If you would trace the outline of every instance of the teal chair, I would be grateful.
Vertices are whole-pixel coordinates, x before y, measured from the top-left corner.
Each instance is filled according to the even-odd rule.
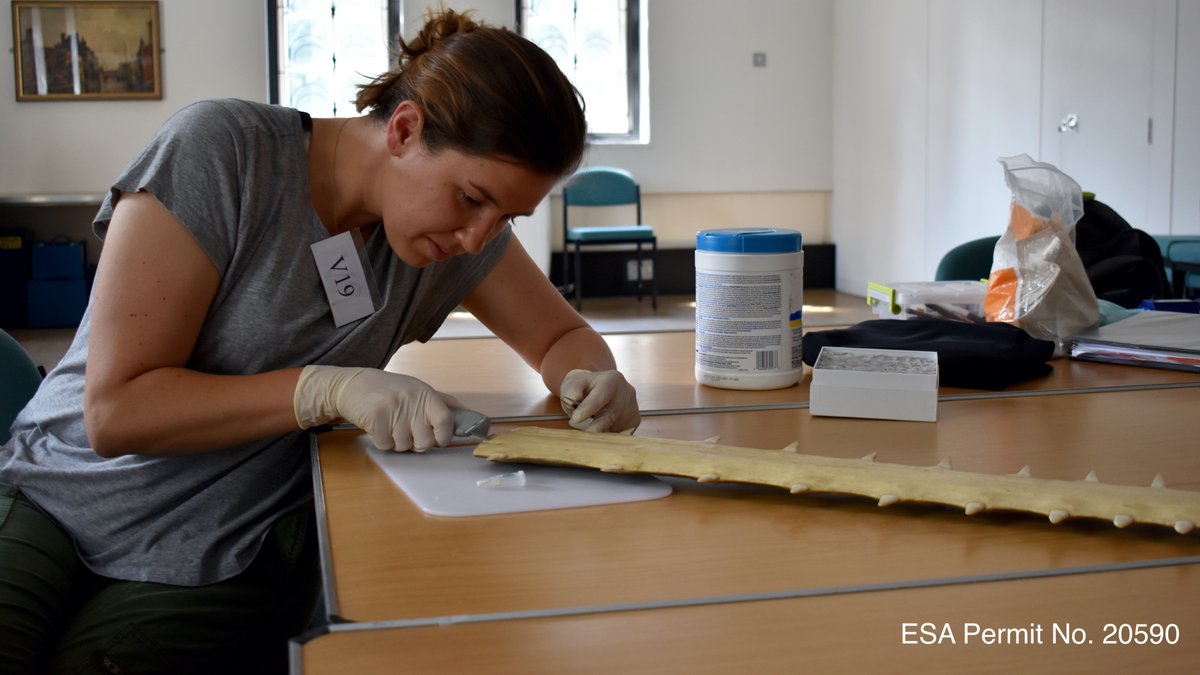
[[[17,415],[25,406],[32,397],[42,380],[41,372],[22,346],[8,333],[0,329],[0,384],[0,423],[0,444],[7,442],[10,437],[10,428]]]
[[[1200,236],[1190,235],[1153,235],[1162,253],[1167,274],[1171,283],[1172,297],[1179,298],[1200,295]]]
[[[643,293],[642,248],[648,245],[652,267],[657,271],[655,230],[642,223],[640,187],[629,172],[618,168],[606,167],[593,167],[580,170],[569,179],[563,190],[563,237],[562,264],[564,293],[573,288],[576,309],[582,309],[582,250],[585,246],[600,245],[632,244],[636,246],[636,270],[637,296],[640,303]],[[568,219],[572,208],[631,207],[636,213],[635,223],[609,226],[571,227]],[[650,280],[652,307],[657,310],[657,293],[656,274],[652,274]],[[568,280],[568,250],[573,247],[573,278]]]
[[[991,236],[973,240],[957,246],[946,253],[938,264],[935,274],[935,281],[963,280],[977,280],[989,278],[991,270],[994,250],[1000,236]]]

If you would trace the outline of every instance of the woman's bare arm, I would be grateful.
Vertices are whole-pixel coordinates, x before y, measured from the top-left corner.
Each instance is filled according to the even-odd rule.
[[[105,457],[136,453],[183,453],[211,451],[234,444],[299,429],[293,410],[293,395],[299,372],[298,368],[248,376],[217,376],[189,370],[185,367],[219,284],[218,272],[193,237],[154,197],[143,192],[124,194],[114,209],[93,291],[84,402],[85,427],[94,452]]]
[[[607,344],[563,298],[532,260],[515,237],[510,240],[506,250],[493,270],[463,302],[463,307],[473,314],[541,374],[548,389],[557,396],[564,376],[572,369],[600,371],[617,369],[615,360]]]

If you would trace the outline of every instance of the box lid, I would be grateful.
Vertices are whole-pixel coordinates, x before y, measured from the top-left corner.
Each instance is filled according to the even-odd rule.
[[[850,387],[876,389],[894,389],[918,391],[936,391],[938,384],[937,352],[928,351],[855,348],[824,346],[813,365],[812,386]]]

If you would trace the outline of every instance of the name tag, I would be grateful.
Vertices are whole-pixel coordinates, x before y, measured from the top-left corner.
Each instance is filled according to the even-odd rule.
[[[335,326],[340,327],[373,314],[376,310],[376,293],[373,284],[373,278],[367,273],[369,264],[359,253],[358,245],[362,240],[355,231],[340,234],[312,244],[311,248],[333,315]]]

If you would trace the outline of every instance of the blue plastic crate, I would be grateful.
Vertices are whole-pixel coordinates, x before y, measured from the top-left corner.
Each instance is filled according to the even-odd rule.
[[[87,280],[82,276],[76,279],[34,279],[29,281],[27,288],[28,312],[28,327],[33,328],[66,328],[78,326],[85,311],[88,299]]]
[[[0,228],[0,328],[24,328],[27,320],[26,285],[30,275],[30,252],[32,245],[32,234],[27,228]]]
[[[32,247],[31,278],[41,280],[70,279],[79,279],[84,277],[86,254],[86,244],[82,241],[65,241],[63,242],[36,243]]]

